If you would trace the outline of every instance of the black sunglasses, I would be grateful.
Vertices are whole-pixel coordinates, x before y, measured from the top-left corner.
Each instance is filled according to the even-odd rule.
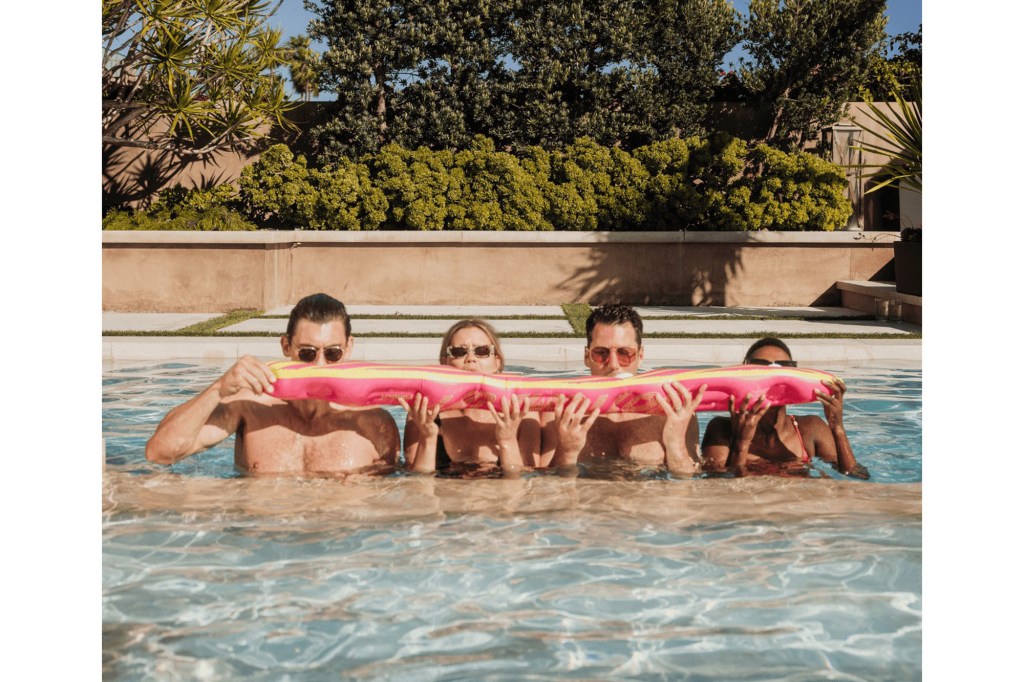
[[[337,363],[343,358],[344,350],[340,345],[322,348],[325,360],[329,363]],[[311,363],[315,362],[320,352],[320,349],[309,347],[303,347],[298,350],[298,356],[301,361],[307,363]]]
[[[471,351],[475,357],[483,359],[489,358],[496,350],[494,345],[483,345],[481,346],[475,346],[471,349],[463,346],[448,346],[446,350],[448,357],[455,359],[465,358]]]
[[[766,366],[773,366],[771,365],[786,367],[797,367],[797,362],[793,360],[770,360],[758,358],[750,358],[746,360],[746,364]]]

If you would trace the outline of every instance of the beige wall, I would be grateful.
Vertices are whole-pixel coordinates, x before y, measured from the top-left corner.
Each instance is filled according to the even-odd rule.
[[[625,302],[630,304],[758,306],[839,305],[837,280],[877,278],[892,258],[894,233],[527,233],[285,232],[245,233],[111,232],[103,234],[103,308],[109,311],[217,312],[241,307],[265,309],[293,303],[310,292],[325,291],[350,304],[466,304],[489,305]]]

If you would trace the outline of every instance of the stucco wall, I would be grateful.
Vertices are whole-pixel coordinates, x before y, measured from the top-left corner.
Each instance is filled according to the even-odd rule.
[[[877,278],[892,258],[895,233],[651,233],[531,233],[283,232],[245,233],[113,232],[103,234],[103,308],[109,311],[211,312],[243,307],[265,309],[292,303],[307,294],[322,290],[352,304],[541,304],[622,302],[631,304],[759,306],[839,305],[838,280]]]

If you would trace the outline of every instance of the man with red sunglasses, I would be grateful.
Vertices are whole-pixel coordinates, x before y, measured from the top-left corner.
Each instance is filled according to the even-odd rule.
[[[221,377],[195,397],[168,412],[145,447],[147,460],[168,465],[208,448],[235,434],[235,466],[248,473],[348,473],[376,465],[394,465],[401,444],[397,426],[388,412],[380,408],[348,408],[320,400],[286,401],[273,397],[274,375],[266,364],[251,356],[243,356]],[[350,320],[343,303],[323,293],[302,298],[291,311],[286,332],[280,339],[283,355],[297,361],[321,364],[340,362],[349,357],[353,344]]]
[[[698,424],[694,414],[703,394],[703,387],[694,395],[679,383],[673,383],[665,386],[665,397],[657,396],[665,414],[657,415],[622,413],[599,415],[597,409],[587,414],[592,404],[580,394],[568,401],[562,400],[556,408],[554,420],[547,428],[558,432],[553,437],[557,442],[551,466],[570,466],[589,459],[622,457],[643,465],[665,465],[673,473],[685,475],[698,472]],[[593,376],[635,375],[643,358],[642,321],[635,309],[624,305],[604,305],[592,311],[586,322],[587,342],[583,360]]]

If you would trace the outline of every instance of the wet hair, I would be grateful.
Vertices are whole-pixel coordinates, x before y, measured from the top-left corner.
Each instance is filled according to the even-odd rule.
[[[780,339],[773,337],[764,337],[750,346],[744,357],[744,363],[747,363],[754,353],[761,348],[766,347],[774,347],[784,351],[792,360],[793,356],[787,345]]]
[[[450,365],[450,359],[447,354],[447,348],[451,345],[452,339],[457,332],[463,329],[474,327],[481,329],[489,339],[494,346],[498,361],[498,373],[503,372],[505,365],[505,361],[498,334],[491,324],[481,319],[476,318],[462,319],[450,327],[443,337],[439,357],[439,365]]]
[[[308,320],[314,323],[322,324],[336,320],[341,320],[344,325],[346,338],[351,338],[351,322],[344,304],[340,301],[326,294],[318,293],[303,297],[293,308],[290,314],[287,327],[286,335],[290,342],[299,320]]]
[[[593,328],[599,323],[613,325],[631,324],[634,328],[638,347],[642,345],[643,322],[640,316],[635,309],[629,306],[620,304],[606,304],[592,310],[586,321],[586,327],[587,347],[591,345]]]

